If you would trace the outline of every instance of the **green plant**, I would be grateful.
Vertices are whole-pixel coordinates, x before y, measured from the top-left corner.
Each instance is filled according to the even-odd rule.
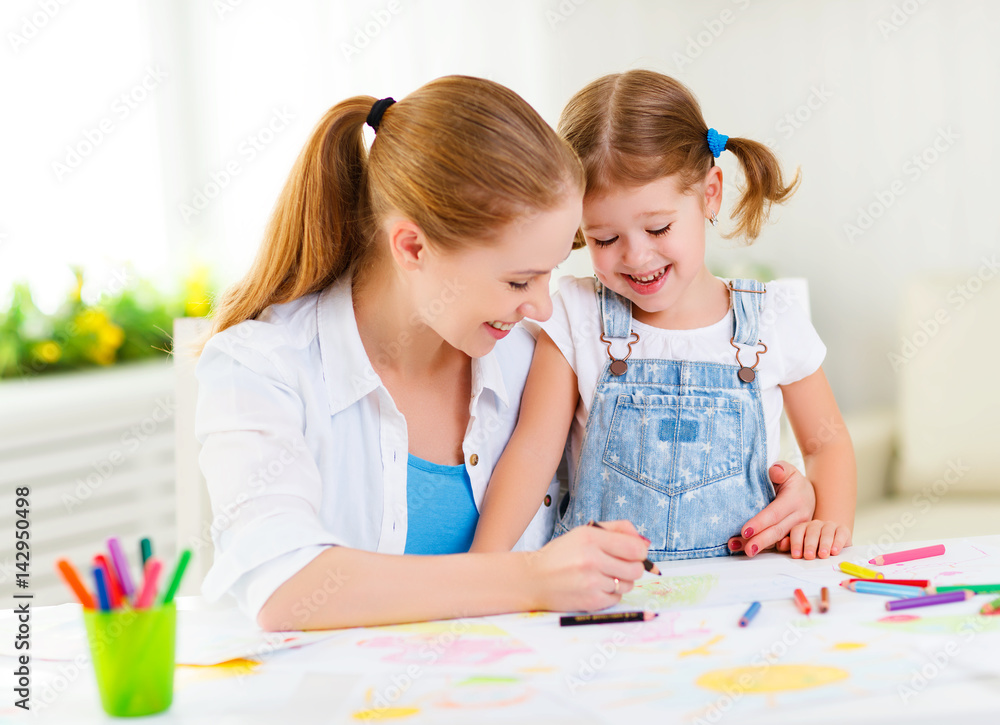
[[[208,315],[212,294],[206,270],[198,269],[186,279],[181,293],[165,294],[145,280],[137,280],[89,305],[80,298],[84,280],[82,269],[74,269],[76,284],[59,310],[52,314],[44,314],[34,302],[29,285],[22,283],[14,284],[10,309],[0,315],[0,378],[13,378],[166,356],[170,352],[172,320],[176,317]]]

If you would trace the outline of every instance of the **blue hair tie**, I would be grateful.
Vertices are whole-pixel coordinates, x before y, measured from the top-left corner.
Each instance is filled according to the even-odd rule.
[[[718,158],[726,146],[729,137],[718,133],[715,128],[710,128],[707,133],[707,140],[708,146],[713,155],[714,158]]]

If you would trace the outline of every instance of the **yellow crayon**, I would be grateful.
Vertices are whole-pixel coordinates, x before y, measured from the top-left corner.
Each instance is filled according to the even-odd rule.
[[[848,562],[841,562],[839,566],[840,570],[854,577],[874,579],[882,579],[885,577],[882,573]]]

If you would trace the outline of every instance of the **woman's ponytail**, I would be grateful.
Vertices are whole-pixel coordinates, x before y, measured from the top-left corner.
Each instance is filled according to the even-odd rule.
[[[220,332],[242,321],[254,318],[270,305],[287,302],[319,290],[357,265],[366,253],[369,238],[367,206],[367,155],[362,128],[375,99],[368,96],[356,96],[339,103],[330,109],[317,125],[293,166],[267,226],[263,242],[249,272],[223,295],[215,309],[213,332]]]
[[[725,238],[744,238],[751,242],[760,234],[761,228],[768,219],[771,204],[784,203],[795,191],[800,181],[798,169],[789,184],[785,186],[779,161],[769,147],[759,142],[741,138],[729,138],[725,148],[736,156],[744,172],[745,186],[732,212],[737,225]]]

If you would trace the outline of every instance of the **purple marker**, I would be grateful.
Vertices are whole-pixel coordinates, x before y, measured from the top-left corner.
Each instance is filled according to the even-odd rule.
[[[116,572],[126,598],[131,598],[135,590],[130,574],[127,558],[119,540],[115,537],[108,538],[108,546]]]
[[[890,601],[885,604],[886,609],[890,611],[924,606],[928,606],[963,601],[964,601],[976,595],[972,590],[958,590],[950,592]]]

